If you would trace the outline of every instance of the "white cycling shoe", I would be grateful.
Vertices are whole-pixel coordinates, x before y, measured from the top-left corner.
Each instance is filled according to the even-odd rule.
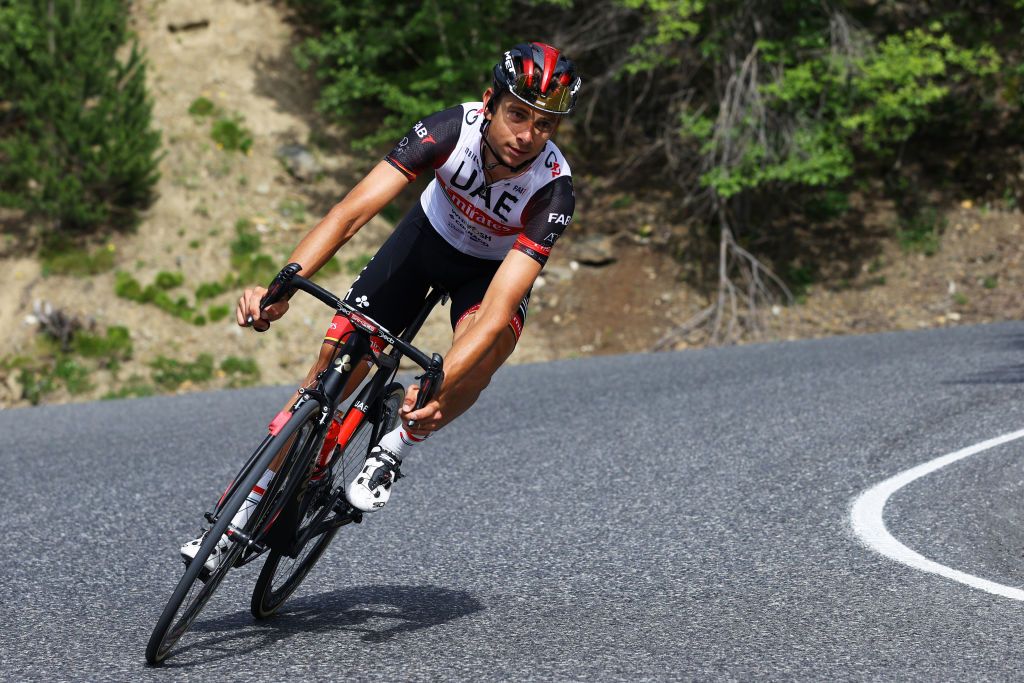
[[[373,512],[383,507],[389,499],[394,481],[401,477],[400,468],[401,462],[396,456],[376,445],[370,452],[365,461],[364,466],[349,486],[347,492],[347,497],[350,504],[357,509],[363,512]]]
[[[222,536],[220,540],[204,564],[204,569],[209,572],[215,571],[218,567],[224,555],[228,549],[230,542],[226,536]],[[194,559],[206,537],[205,533],[198,538],[188,542],[181,546],[180,551],[182,557],[187,567]]]

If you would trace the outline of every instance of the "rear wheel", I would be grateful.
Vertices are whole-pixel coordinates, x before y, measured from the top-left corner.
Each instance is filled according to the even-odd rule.
[[[258,620],[272,616],[298,587],[329,545],[340,527],[334,526],[312,537],[299,549],[294,558],[276,549],[270,551],[261,571],[252,595],[251,612]],[[361,469],[366,454],[373,445],[371,441],[375,424],[365,419],[348,442],[335,455],[327,476],[321,481],[307,489],[305,499],[299,505],[300,514],[296,536],[300,536],[311,525],[331,517],[331,511],[324,511],[324,506],[332,500],[338,487],[346,487]],[[405,390],[400,383],[395,382],[388,385],[383,393],[382,404],[378,419],[380,424],[377,434],[383,434],[392,430],[397,424]],[[339,501],[340,506],[347,506],[343,493]]]
[[[316,427],[320,405],[315,401],[308,401],[295,412],[279,433],[264,443],[264,449],[246,475],[218,511],[217,521],[208,532],[197,554],[187,567],[162,613],[148,643],[146,657],[150,664],[160,664],[168,655],[174,645],[191,625],[226,575],[229,570],[241,557],[246,548],[241,543],[231,542],[215,571],[207,572],[203,566],[220,539],[227,532],[232,519],[245,502],[247,496],[276,456],[284,449],[290,450],[307,439],[311,429]],[[254,517],[246,526],[245,532],[252,535],[262,522],[259,507]],[[274,508],[264,507],[263,517]]]

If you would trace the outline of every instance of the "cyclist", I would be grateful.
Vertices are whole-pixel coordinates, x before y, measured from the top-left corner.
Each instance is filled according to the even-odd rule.
[[[302,265],[301,276],[312,277],[347,241],[418,175],[432,169],[436,174],[420,198],[354,282],[344,299],[396,334],[415,316],[429,287],[438,285],[450,294],[453,343],[445,358],[445,380],[439,393],[420,410],[412,411],[419,387],[411,386],[403,402],[400,425],[374,447],[347,491],[350,504],[367,513],[382,508],[388,500],[403,459],[414,446],[467,410],[513,351],[525,323],[531,289],[557,239],[571,222],[575,201],[569,165],[552,139],[563,117],[574,109],[581,83],[575,64],[550,45],[536,42],[517,44],[493,67],[493,83],[478,102],[464,103],[423,118],[299,243],[288,260]],[[265,330],[289,309],[286,300],[259,311],[266,288],[247,288],[237,304],[237,324]],[[312,383],[352,328],[348,320],[338,315],[330,326],[318,358],[305,382]],[[274,472],[272,465],[232,523],[241,527]],[[197,552],[201,538],[181,547],[186,561]],[[218,554],[213,554],[206,567],[215,568]]]

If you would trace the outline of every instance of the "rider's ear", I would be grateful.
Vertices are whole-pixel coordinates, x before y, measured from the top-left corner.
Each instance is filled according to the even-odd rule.
[[[493,105],[497,103],[493,101],[494,97],[494,89],[489,87],[483,94],[482,102],[483,101],[484,115],[487,120],[491,119],[494,109]]]

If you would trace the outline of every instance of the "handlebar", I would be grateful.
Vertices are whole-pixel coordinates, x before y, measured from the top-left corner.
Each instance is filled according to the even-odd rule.
[[[325,304],[346,315],[353,325],[370,334],[381,338],[409,358],[424,370],[424,375],[417,377],[421,382],[421,391],[416,405],[417,409],[430,400],[440,388],[444,376],[443,369],[443,359],[437,352],[430,356],[391,332],[324,288],[298,274],[301,267],[298,263],[290,263],[280,271],[268,288],[267,294],[260,300],[260,310],[291,296],[298,289],[313,296]]]

